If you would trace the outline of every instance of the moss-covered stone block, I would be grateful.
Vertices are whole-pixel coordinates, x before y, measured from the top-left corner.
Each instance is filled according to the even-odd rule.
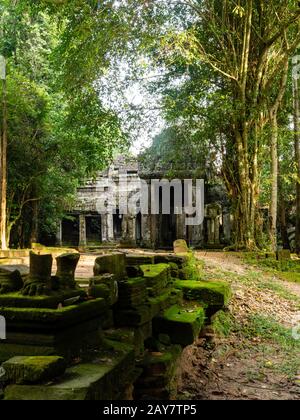
[[[183,294],[179,289],[175,289],[173,288],[171,289],[166,291],[160,295],[156,297],[152,297],[148,299],[151,306],[151,310],[153,318],[154,317],[158,315],[158,314],[173,305],[178,304],[182,302]]]
[[[115,253],[111,254],[105,254],[99,257],[95,260],[94,269],[94,276],[98,276],[107,273],[114,274],[117,281],[125,279],[127,276],[126,269],[126,265],[125,254],[121,253]]]
[[[134,351],[132,347],[123,343],[119,343],[111,341],[106,341],[104,348],[95,355],[95,359],[89,363],[81,363],[66,370],[65,374],[52,383],[44,385],[9,385],[5,390],[5,400],[116,400],[121,399],[124,394],[124,390],[135,380],[135,362]]]
[[[170,347],[164,352],[147,352],[144,357],[142,361],[137,365],[143,368],[143,378],[147,377],[164,375],[169,374],[172,369],[180,356],[182,351],[181,347],[178,345],[174,345]]]
[[[192,252],[188,252],[190,253],[185,254],[186,258],[186,260],[182,267],[182,268],[179,269],[178,274],[178,278],[182,280],[200,280],[203,267],[203,266],[202,262],[195,258],[195,256]]]
[[[105,312],[98,317],[82,322],[78,321],[75,325],[61,330],[56,329],[52,331],[44,331],[23,329],[16,331],[12,330],[8,330],[7,335],[7,339],[0,344],[0,361],[3,362],[15,356],[36,356],[59,355],[64,357],[69,360],[79,356],[86,350],[92,347],[99,347],[102,341],[101,326],[105,327],[108,321],[107,328],[111,327],[112,323],[109,318],[109,313]]]
[[[142,265],[141,268],[143,272],[144,276],[146,280],[147,287],[156,295],[165,288],[167,287],[170,281],[170,266],[167,264],[156,264],[154,265]]]
[[[160,352],[147,352],[144,358],[139,365],[144,371],[135,384],[135,399],[176,399],[178,381],[177,378],[177,374],[181,352],[181,346],[176,345],[174,346],[170,346],[166,349]]]
[[[159,263],[170,264],[175,264],[177,268],[181,269],[186,264],[188,260],[188,256],[183,256],[172,254],[159,254],[157,255],[156,255],[154,260],[155,264],[161,264]]]
[[[23,308],[57,309],[58,305],[65,306],[69,306],[73,299],[78,298],[78,302],[83,301],[87,296],[86,292],[79,288],[75,290],[63,291],[59,293],[54,293],[47,296],[24,296],[18,292],[0,295],[0,307]]]
[[[118,310],[118,307],[114,311],[114,315],[115,323],[117,327],[125,327],[129,326],[138,327],[145,324],[150,321],[151,321],[152,317],[152,312],[151,307],[148,303],[143,305],[137,306],[131,309]]]
[[[127,255],[126,256],[126,265],[129,266],[137,266],[154,264],[155,255],[135,254],[129,254]]]
[[[140,305],[146,302],[147,298],[146,279],[142,278],[134,278],[132,279],[128,279],[124,281],[118,283],[119,292],[118,293],[118,303],[116,306],[119,308],[132,308]]]
[[[23,280],[21,275],[19,271],[18,270],[12,271],[1,268],[0,269],[0,295],[4,294],[21,290],[23,286]]]
[[[89,295],[95,298],[104,298],[108,304],[110,306],[114,305],[118,300],[118,282],[113,274],[104,274],[91,278],[89,282],[89,290],[88,288]]]
[[[42,356],[40,355],[47,356],[54,355],[55,351],[53,347],[44,345],[29,345],[9,343],[5,342],[1,342],[0,349],[0,363],[6,361],[10,359],[16,355],[37,356]]]
[[[228,305],[231,295],[231,290],[230,285],[226,282],[221,281],[217,282],[203,281],[181,281],[179,280],[175,282],[175,287],[183,291],[184,299],[197,301],[205,307],[211,310],[216,311]]]
[[[168,334],[173,344],[179,344],[183,346],[187,346],[193,343],[198,337],[203,326],[204,326],[205,316],[204,309],[201,307],[194,308],[190,307],[181,307],[176,305],[164,311],[163,315],[157,317],[153,319],[153,329],[154,335],[158,336],[161,334]]]
[[[143,272],[140,267],[141,266],[127,266],[126,268],[127,276],[130,278],[136,278],[141,277],[143,276]]]
[[[28,328],[43,331],[56,329],[61,330],[67,326],[74,325],[79,320],[82,322],[92,318],[95,318],[107,310],[107,305],[104,299],[100,298],[99,299],[89,300],[78,304],[65,307],[60,307],[56,309],[32,308],[0,307],[0,315],[4,316],[6,320],[8,330],[13,329]]]
[[[29,383],[30,384],[42,382],[51,380],[64,374],[66,367],[66,363],[63,357],[55,356],[18,356],[6,361],[2,366],[6,373],[6,378],[10,383],[21,384]]]

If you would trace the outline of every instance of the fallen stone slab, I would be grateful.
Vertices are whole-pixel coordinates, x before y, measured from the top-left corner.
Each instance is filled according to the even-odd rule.
[[[50,356],[46,357],[40,356],[18,356],[13,358],[12,358],[2,364],[2,366],[5,371],[7,381],[16,384],[32,384],[51,380],[64,374],[66,367],[66,363],[63,357],[55,356]]]

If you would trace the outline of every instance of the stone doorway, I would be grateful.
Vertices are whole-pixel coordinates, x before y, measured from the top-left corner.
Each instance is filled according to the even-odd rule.
[[[164,249],[173,249],[173,243],[177,238],[177,215],[174,214],[174,188],[171,188],[170,193],[170,214],[162,214],[162,190],[160,190],[160,213],[158,216],[158,247]]]
[[[101,215],[93,215],[91,216],[87,216],[86,219],[86,236],[87,244],[90,245],[97,245],[101,243],[102,243],[102,224]]]
[[[120,215],[119,210],[120,209],[117,209],[116,214],[113,215],[113,222],[114,238],[116,241],[120,241],[122,237],[122,227],[123,215]]]
[[[136,217],[136,241],[137,245],[140,245],[142,240],[142,217],[141,213],[138,213]]]
[[[76,216],[69,216],[69,217],[62,220],[62,244],[66,246],[78,246],[79,240],[79,217],[78,215]]]

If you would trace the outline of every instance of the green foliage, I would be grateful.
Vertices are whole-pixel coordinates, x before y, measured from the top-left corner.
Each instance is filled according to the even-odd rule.
[[[57,223],[74,203],[76,188],[86,179],[105,167],[117,151],[127,146],[127,139],[115,114],[103,106],[91,80],[80,85],[80,89],[72,90],[67,84],[61,83],[63,72],[67,70],[60,54],[65,37],[66,17],[55,9],[44,4],[37,5],[29,1],[21,0],[15,8],[8,0],[0,5],[0,21],[4,29],[0,44],[0,51],[7,59],[8,140],[8,235],[11,234],[11,244],[15,246],[29,246],[32,234],[38,225],[40,231],[50,235],[56,232]],[[73,62],[73,70],[80,71]],[[82,56],[86,53],[83,48]],[[58,68],[59,56],[61,60]]]

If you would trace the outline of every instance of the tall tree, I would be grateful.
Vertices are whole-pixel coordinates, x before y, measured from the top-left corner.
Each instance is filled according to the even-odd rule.
[[[272,125],[273,177],[272,223],[273,237],[275,237],[277,213],[277,158],[276,154],[277,132],[277,114],[285,89],[288,60],[296,49],[300,40],[300,11],[299,2],[290,0],[278,1],[273,0],[268,2],[248,0],[242,0],[236,3],[231,1],[191,0],[177,3],[186,5],[194,19],[194,23],[182,33],[170,33],[164,40],[164,50],[169,58],[173,50],[175,56],[182,52],[181,61],[191,62],[200,66],[207,64],[215,74],[215,85],[210,88],[225,92],[224,101],[224,114],[229,119],[221,124],[220,136],[225,138],[225,153],[223,161],[223,177],[233,204],[235,224],[235,241],[237,246],[250,249],[256,246],[255,227],[260,189],[260,163],[262,155],[264,131],[266,127]]]
[[[294,110],[293,114],[294,124],[294,133],[295,155],[295,162],[297,174],[296,185],[296,225],[295,240],[296,252],[300,255],[300,106],[299,83],[299,74],[294,74],[293,81],[293,96]]]
[[[6,75],[6,58],[3,56],[1,56],[0,64],[2,67],[1,71],[2,87],[2,129],[0,145],[0,154],[1,158],[0,165],[0,235],[1,249],[6,251],[7,247],[7,235],[6,226],[7,220],[6,216],[7,208],[7,145],[8,139],[7,106],[7,98]]]

